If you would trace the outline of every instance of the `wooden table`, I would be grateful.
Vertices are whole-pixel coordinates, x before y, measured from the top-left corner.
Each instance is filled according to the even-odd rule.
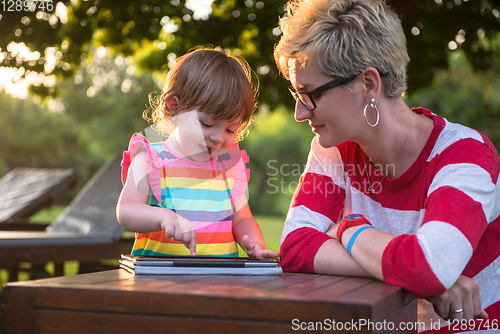
[[[417,299],[404,289],[371,279],[288,273],[278,276],[181,275],[134,275],[120,269],[96,273],[11,283],[3,288],[3,333],[33,333],[44,334],[73,333],[109,334],[118,333],[239,333],[291,333],[300,328],[323,325],[325,330],[330,326],[358,326],[356,333],[391,333],[391,321],[397,330],[400,323],[417,322]],[[373,330],[358,327],[361,322],[371,324]],[[413,329],[397,333],[417,333]]]

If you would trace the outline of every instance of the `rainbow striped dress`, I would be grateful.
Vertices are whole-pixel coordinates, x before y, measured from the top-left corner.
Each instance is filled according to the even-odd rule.
[[[249,172],[245,165],[248,161],[247,152],[239,150],[236,143],[224,152],[205,162],[193,161],[180,156],[168,149],[164,142],[156,143],[149,143],[145,137],[136,133],[131,139],[128,151],[124,152],[124,159],[122,163],[122,177],[124,181],[128,172],[128,167],[133,157],[143,150],[147,151],[148,172],[150,188],[150,193],[148,197],[148,204],[168,209],[189,220],[194,224],[197,236],[197,255],[228,256],[238,256],[238,249],[232,233],[232,224],[233,204],[246,194]],[[136,239],[132,251],[132,255],[189,255],[189,251],[182,243],[166,237],[164,231],[156,231],[147,233],[136,233]]]

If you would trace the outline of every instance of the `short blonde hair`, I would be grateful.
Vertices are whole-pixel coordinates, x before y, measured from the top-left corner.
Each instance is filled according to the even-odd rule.
[[[376,68],[383,77],[383,85],[385,93],[388,97],[394,97],[402,94],[406,89],[406,68],[409,61],[406,45],[406,40],[400,20],[395,12],[382,1],[378,0],[290,0],[287,4],[287,17],[280,22],[282,36],[274,51],[274,55],[278,68],[285,78],[289,79],[289,62],[291,58],[307,59],[313,61],[323,74],[333,77],[349,77],[360,73],[369,66]]]
[[[242,58],[230,55],[227,51],[207,48],[197,48],[178,58],[175,64],[169,72],[161,95],[157,96],[150,94],[151,118],[148,109],[142,116],[147,120],[157,125],[183,111],[195,109],[210,115],[216,119],[233,121],[241,117],[242,124],[237,132],[236,141],[243,139],[245,131],[249,124],[253,113],[256,107],[256,100],[258,83],[254,85],[252,79],[252,72],[247,62]],[[175,112],[168,109],[166,103],[167,99],[174,96],[178,98],[180,106]],[[167,136],[170,129],[160,125],[156,128]]]

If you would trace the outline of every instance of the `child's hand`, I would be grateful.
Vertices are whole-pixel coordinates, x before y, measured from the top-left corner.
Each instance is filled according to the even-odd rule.
[[[241,246],[248,256],[257,258],[258,259],[268,261],[276,261],[277,263],[280,253],[272,250],[264,249],[260,244],[256,243],[252,243],[248,235],[243,235],[242,242]]]
[[[172,220],[167,218],[163,219],[161,223],[161,227],[165,232],[166,236],[182,243],[189,249],[192,256],[196,256],[196,235],[195,228],[192,222],[178,215],[177,214],[177,219]]]

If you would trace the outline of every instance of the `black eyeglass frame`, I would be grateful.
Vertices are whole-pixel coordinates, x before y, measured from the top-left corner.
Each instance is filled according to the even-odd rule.
[[[351,81],[356,78],[359,74],[346,78],[342,77],[336,78],[313,90],[309,92],[297,91],[291,84],[288,88],[290,92],[295,99],[300,101],[304,106],[304,107],[310,111],[316,110],[316,105],[315,98],[319,97],[320,94],[325,91],[345,84]],[[304,94],[308,96],[314,107],[312,108],[305,103],[300,97],[300,94]]]

